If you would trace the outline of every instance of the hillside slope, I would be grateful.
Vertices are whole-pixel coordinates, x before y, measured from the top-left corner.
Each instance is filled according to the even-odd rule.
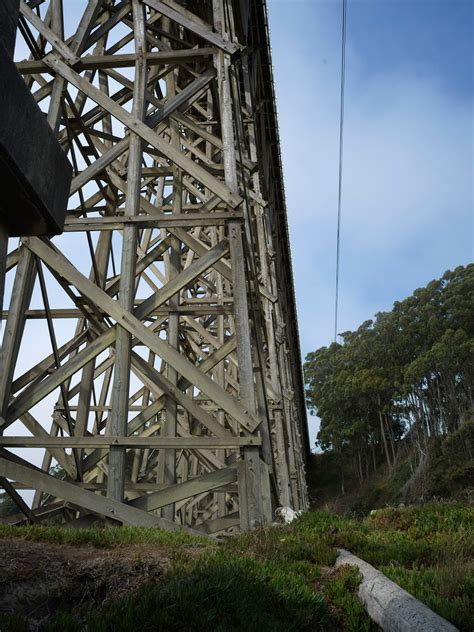
[[[3,595],[0,605],[0,628],[3,632],[29,630],[61,631],[86,630],[92,632],[140,630],[229,631],[343,631],[362,632],[376,629],[365,613],[355,594],[359,579],[354,568],[333,569],[337,547],[347,548],[368,561],[463,631],[470,631],[474,613],[474,574],[472,533],[474,529],[474,507],[466,503],[431,503],[417,508],[382,509],[363,519],[348,519],[325,512],[309,512],[291,525],[261,529],[220,542],[167,533],[152,529],[120,528],[75,530],[55,527],[0,527],[0,537],[4,554],[0,577]]]
[[[474,501],[474,421],[466,421],[458,430],[446,437],[433,437],[427,441],[422,455],[409,438],[400,444],[396,461],[390,469],[383,461],[383,456],[379,455],[378,467],[374,471],[370,471],[362,480],[354,474],[349,458],[345,459],[343,454],[329,450],[323,453],[313,455],[308,467],[308,486],[313,508],[326,509],[342,514],[366,515],[369,511],[389,505],[408,504],[418,504],[435,499],[468,501]]]

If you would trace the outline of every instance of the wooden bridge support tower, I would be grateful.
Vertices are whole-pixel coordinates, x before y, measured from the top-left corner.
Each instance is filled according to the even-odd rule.
[[[0,480],[27,520],[36,521],[56,514],[85,524],[94,515],[124,523],[217,533],[269,523],[276,505],[307,509],[304,463],[309,450],[265,2],[261,0],[95,0],[71,3],[60,0],[21,0],[18,47],[29,55],[16,64],[74,168],[64,234],[53,239],[27,237],[8,254],[7,264],[10,301],[4,314],[0,400]],[[33,490],[30,501],[21,490]]]

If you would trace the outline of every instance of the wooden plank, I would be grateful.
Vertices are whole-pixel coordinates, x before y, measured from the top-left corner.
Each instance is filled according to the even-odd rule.
[[[170,311],[175,311],[183,315],[198,317],[214,314],[233,314],[233,308],[229,305],[194,305],[178,305],[172,310],[168,307],[160,307],[154,310],[150,315],[154,315],[163,316],[169,314]],[[76,308],[64,308],[62,309],[54,309],[50,310],[52,319],[79,319],[83,317],[83,312]],[[24,318],[34,320],[46,318],[46,311],[43,309],[27,309]],[[1,312],[1,319],[7,319],[9,314],[8,310]]]
[[[167,301],[181,289],[187,286],[197,277],[213,266],[228,252],[229,246],[227,240],[223,240],[207,252],[204,256],[199,258],[190,266],[186,268],[148,298],[135,310],[135,314],[138,318],[142,318],[145,314],[150,313],[156,309],[162,304]]]
[[[67,217],[65,221],[64,232],[71,232],[94,231],[115,230],[123,230],[126,225],[133,225],[139,228],[165,228],[174,227],[189,228],[199,226],[223,226],[230,220],[239,220],[243,221],[243,213],[240,211],[230,211],[228,212],[194,213],[187,213],[177,217],[168,214],[158,213],[152,216],[144,215],[140,215],[133,217],[107,216],[90,218]]]
[[[3,423],[5,428],[7,427],[50,393],[58,387],[65,381],[108,347],[114,343],[115,339],[115,329],[112,328],[98,338],[91,342],[83,349],[72,357],[68,362],[52,372],[48,378],[23,391],[10,403]]]
[[[114,12],[108,14],[109,18],[98,27],[86,40],[83,45],[83,49],[86,50],[90,48],[93,44],[97,42],[102,38],[128,15],[131,9],[131,4],[130,0],[122,0],[121,2],[115,3]]]
[[[172,49],[168,51],[152,52],[145,53],[144,56],[147,66],[165,65],[168,64],[173,65],[201,61],[203,57],[211,56],[215,50],[211,48],[195,48],[191,49],[177,50]],[[73,67],[78,71],[112,68],[121,68],[134,67],[136,59],[136,54],[116,54],[114,55],[90,55],[80,58]],[[17,69],[22,75],[50,72],[49,66],[42,60],[29,60],[25,61],[16,62]]]
[[[262,501],[263,511],[263,520],[264,524],[271,524],[273,519],[272,502],[271,489],[270,484],[269,469],[268,465],[260,458],[261,486]]]
[[[157,246],[149,251],[136,262],[136,274],[139,275],[143,272],[153,263],[164,254],[169,247],[170,241],[170,237],[168,236],[160,242]],[[106,286],[106,293],[113,297],[119,290],[120,279],[110,281]]]
[[[230,467],[209,473],[180,484],[170,486],[165,489],[155,492],[149,494],[133,500],[129,504],[134,507],[149,511],[180,501],[234,482],[237,480],[237,469]]]
[[[16,505],[22,512],[27,518],[29,522],[33,523],[37,521],[36,517],[24,500],[21,495],[17,492],[14,486],[4,477],[0,477],[0,484],[11,498]]]
[[[149,436],[145,437],[137,436],[69,436],[0,436],[0,446],[7,448],[35,448],[39,447],[50,448],[101,448],[113,446],[142,449],[151,448],[169,448],[201,450],[199,449],[237,448],[245,446],[260,446],[262,442],[261,437],[251,436],[238,437],[228,433],[223,437],[200,436],[178,437]]]
[[[199,256],[204,256],[210,249],[192,235],[182,228],[178,227],[169,227],[169,232],[177,237]],[[219,261],[214,264],[215,269],[225,278],[230,281],[232,280],[232,268],[224,261]]]
[[[210,68],[197,77],[190,83],[183,88],[180,92],[172,94],[158,111],[148,116],[145,121],[148,126],[152,128],[156,128],[161,123],[178,111],[186,111],[190,106],[203,91],[207,89],[209,85],[216,75],[215,68]],[[159,128],[157,131],[160,132]]]
[[[208,141],[213,145],[220,150],[223,150],[222,141],[220,138],[209,132],[201,125],[199,125],[189,116],[180,112],[175,112],[172,116],[173,119],[180,123],[185,127],[196,133],[200,137]],[[242,157],[238,156],[237,159],[238,163],[241,164],[252,173],[257,169],[257,163],[252,161],[244,154]]]
[[[112,408],[106,432],[113,436],[121,436],[127,433],[128,402],[130,379],[130,365],[132,349],[132,332],[119,324],[116,334],[112,397]],[[137,0],[132,0],[132,6],[135,50],[136,57],[133,90],[132,116],[138,121],[144,121],[147,104],[147,68],[143,54],[146,50],[146,30],[145,7]],[[123,232],[119,289],[119,305],[126,312],[132,311],[135,297],[136,259],[138,240],[137,226],[132,223],[124,224]],[[140,136],[132,132],[130,139],[127,179],[128,185],[124,215],[130,220],[135,219],[140,209],[141,172],[142,164],[142,144]],[[108,461],[107,496],[122,502],[124,495],[125,473],[125,451],[122,447],[111,444]]]
[[[201,524],[195,527],[197,530],[207,534],[216,534],[226,530],[233,527],[238,527],[240,523],[240,515],[238,511],[215,519],[207,520]]]
[[[55,361],[53,354],[50,354],[34,366],[18,377],[13,383],[10,390],[11,394],[15,394],[29,384],[34,380],[40,381],[47,373],[51,371]],[[82,333],[70,340],[58,349],[59,358],[61,360],[75,350],[88,339],[86,332],[82,332]]]
[[[19,258],[9,306],[9,316],[5,326],[2,345],[0,351],[1,355],[0,360],[0,415],[5,416],[11,397],[13,377],[16,366],[20,344],[26,320],[24,316],[30,302],[34,284],[35,272],[32,253],[26,248],[20,246]],[[0,420],[0,429],[3,424]]]
[[[63,468],[68,476],[74,479],[77,477],[77,469],[74,460],[71,455],[66,454],[63,450],[52,447],[49,452]],[[33,416],[30,412],[25,412],[20,419],[27,430],[40,440],[45,439],[50,437],[50,435],[43,427]]]
[[[235,311],[234,315],[237,346],[239,396],[246,408],[256,415],[255,382],[253,372],[252,345],[256,343],[251,331],[247,291],[247,275],[243,242],[244,236],[240,223],[229,222],[229,238],[232,269],[232,283]],[[232,106],[232,99],[229,70],[229,61],[220,51],[216,56],[216,65],[218,72],[218,83],[225,178],[226,183],[232,191],[238,190],[234,125],[238,127],[239,121],[234,121]],[[261,482],[260,461],[258,448],[244,448],[243,459],[239,476],[240,501],[245,505],[245,511],[240,511],[242,530],[253,529],[264,520]],[[223,38],[227,37],[223,0],[217,0],[214,4],[214,27]]]

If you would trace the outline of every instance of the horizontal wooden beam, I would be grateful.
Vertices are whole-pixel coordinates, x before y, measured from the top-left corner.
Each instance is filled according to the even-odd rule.
[[[172,64],[189,63],[201,60],[204,57],[212,55],[215,51],[213,48],[207,47],[205,48],[200,48],[154,52],[145,53],[143,56],[149,66]],[[118,54],[116,55],[92,55],[81,58],[74,66],[75,70],[79,71],[94,69],[117,68],[134,67],[136,62],[136,54]],[[49,67],[43,60],[30,60],[17,62],[16,66],[19,72],[24,75],[48,72],[52,72]]]
[[[223,212],[197,213],[188,213],[177,216],[172,214],[142,215],[127,217],[108,216],[89,218],[66,217],[64,228],[65,232],[101,231],[108,230],[123,230],[125,225],[134,225],[140,228],[156,228],[179,227],[188,228],[200,226],[222,226],[231,220],[239,220],[243,221],[243,213],[240,211],[227,211]]]
[[[205,521],[205,522],[195,527],[197,530],[209,535],[212,534],[218,533],[232,527],[238,527],[240,524],[240,515],[238,511],[225,516]]]
[[[179,305],[172,308],[166,307],[160,307],[153,311],[149,316],[167,316],[170,312],[193,317],[199,317],[216,314],[218,315],[233,314],[233,307],[230,305],[194,305]],[[84,317],[84,312],[75,308],[58,308],[50,310],[50,316],[54,319],[76,319]],[[34,320],[48,317],[46,310],[36,309],[31,309],[25,311],[25,318]],[[9,310],[1,312],[1,317],[4,321],[8,318]],[[105,312],[97,311],[105,315]]]
[[[130,501],[130,505],[147,511],[151,511],[175,502],[210,491],[227,484],[237,481],[237,469],[233,467],[229,467],[209,473],[193,479],[144,496]]]
[[[238,448],[246,446],[262,446],[262,438],[253,436],[239,437],[229,435],[228,437],[198,437],[194,436],[184,437],[171,437],[151,436],[147,437],[131,436],[122,437],[100,436],[72,437],[48,436],[49,437],[0,436],[0,447],[11,448],[39,448],[106,448],[112,446],[143,449],[152,448],[197,449],[211,449]]]
[[[140,483],[133,483],[127,479],[125,482],[125,491],[144,492],[153,492],[165,489],[171,486],[173,484],[167,483],[167,484],[152,482]],[[81,488],[96,491],[107,491],[107,482],[100,483],[94,482],[81,482],[75,481],[74,484]],[[232,483],[230,484],[221,486],[213,490],[214,493],[223,493],[234,494],[238,493],[238,488],[237,483]],[[35,489],[35,486],[23,484],[24,483],[15,482],[11,483],[13,488],[17,490],[26,490]],[[34,513],[38,513],[36,509]]]

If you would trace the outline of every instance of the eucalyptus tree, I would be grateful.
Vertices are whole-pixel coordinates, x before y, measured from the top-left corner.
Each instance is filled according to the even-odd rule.
[[[307,355],[304,367],[308,407],[313,414],[317,414],[321,420],[317,443],[322,449],[335,451],[344,462],[351,460],[354,474],[361,480],[369,473],[369,458],[375,470],[377,466],[376,452],[382,453],[390,471],[396,461],[400,439],[411,439],[422,453],[432,437],[443,437],[458,430],[462,424],[474,418],[474,264],[445,272],[441,279],[432,281],[402,301],[395,302],[391,312],[378,313],[374,320],[364,321],[357,330],[345,332],[341,335],[342,342],[323,347]]]

